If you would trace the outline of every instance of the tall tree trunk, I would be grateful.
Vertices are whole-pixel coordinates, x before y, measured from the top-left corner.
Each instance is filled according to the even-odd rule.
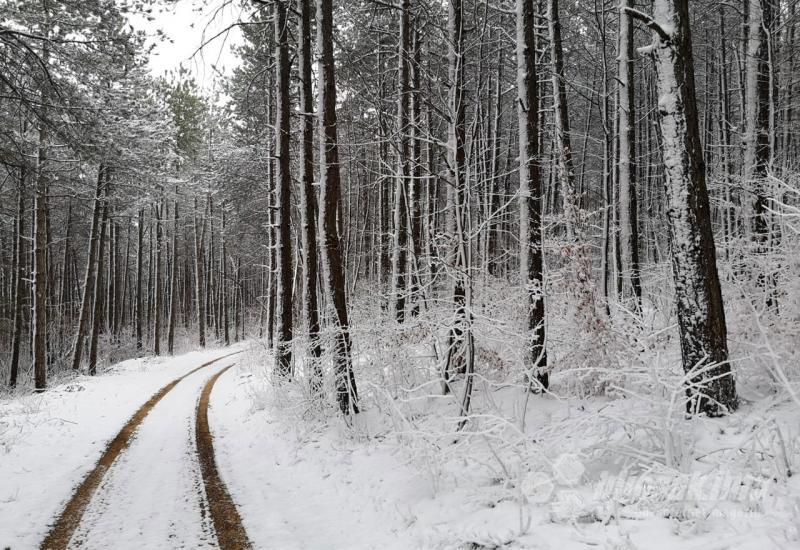
[[[410,85],[411,39],[410,16],[410,0],[401,0],[399,8],[398,73],[399,85],[397,103],[397,123],[398,147],[393,218],[394,222],[393,235],[391,295],[391,309],[397,322],[402,323],[405,318],[406,301],[407,247],[408,238],[407,231],[407,190],[411,169],[410,164],[411,150],[408,137],[409,127],[409,111],[411,90]]]
[[[722,147],[721,149],[724,191],[725,198],[723,210],[723,220],[724,234],[727,241],[731,240],[736,233],[735,226],[736,226],[735,211],[732,204],[734,200],[733,180],[734,170],[733,166],[732,131],[732,126],[727,62],[724,9],[721,5],[719,9],[720,35],[720,90],[719,88],[721,114],[719,123]],[[729,252],[730,246],[726,246],[726,256]]]
[[[332,0],[316,0],[317,18],[318,72],[320,79],[318,105],[320,125],[320,246],[323,263],[323,283],[330,303],[334,310],[334,321],[337,329],[335,351],[335,383],[338,404],[343,414],[359,413],[356,383],[352,367],[350,330],[345,291],[346,287],[344,266],[342,262],[339,237],[337,233],[337,212],[340,201],[340,178],[336,110],[336,90],[334,69]]]
[[[154,208],[156,220],[156,245],[154,299],[154,316],[153,345],[154,355],[161,355],[161,332],[162,318],[163,280],[161,275],[162,269],[162,229],[164,202],[162,199]]]
[[[109,226],[109,251],[107,295],[106,332],[113,334],[116,321],[117,303],[117,290],[118,240],[118,232],[117,225],[112,214]]]
[[[490,216],[489,233],[487,241],[488,271],[493,276],[499,276],[499,244],[501,237],[502,219],[503,215],[500,210],[501,189],[500,191],[501,175],[499,163],[503,112],[503,96],[502,92],[503,80],[503,71],[505,60],[505,50],[501,48],[498,53],[497,72],[495,86],[495,101],[496,101],[491,133],[492,135],[490,167],[489,174],[490,181],[489,188],[490,197],[489,216]]]
[[[179,208],[177,198],[173,205],[173,223],[172,246],[172,254],[169,281],[170,294],[169,307],[168,332],[167,340],[168,354],[172,355],[174,352],[174,340],[177,311],[177,301],[179,295],[177,291],[177,257],[178,259],[177,250],[179,215]]]
[[[768,192],[766,188],[767,178],[773,152],[770,137],[772,133],[771,116],[771,76],[769,49],[769,35],[772,31],[775,17],[773,0],[750,0],[748,16],[749,24],[745,73],[745,98],[744,173],[747,184],[752,187],[754,198],[752,205],[753,216],[752,227],[752,234],[757,254],[762,255],[768,253],[770,232],[768,216]],[[759,285],[763,287],[772,286],[773,275],[762,272],[764,268],[760,268],[757,277]],[[773,306],[773,291],[767,290],[767,306]]]
[[[411,179],[408,192],[410,236],[411,240],[410,252],[411,280],[411,289],[409,295],[412,304],[411,315],[415,317],[419,311],[421,295],[421,289],[423,285],[421,265],[422,257],[422,194],[423,190],[422,161],[422,133],[421,128],[422,118],[421,75],[422,70],[421,61],[422,38],[412,23],[413,47],[414,55],[411,70],[411,122],[412,162]]]
[[[272,139],[270,143],[270,159],[267,164],[268,174],[268,193],[267,197],[268,207],[267,219],[268,259],[267,263],[269,267],[267,291],[267,342],[269,347],[273,346],[276,292],[276,260],[275,247],[277,238],[275,220],[276,216],[274,203],[275,195],[275,164],[273,160],[275,156],[273,146],[276,140]],[[236,308],[240,305],[239,273],[238,268],[236,272],[235,301]],[[267,116],[271,121],[272,111],[272,97],[274,93],[274,87],[270,85],[270,96],[268,100]],[[239,341],[238,324],[237,329],[236,341]],[[239,317],[236,313],[237,324]],[[269,82],[272,83],[270,75]]]
[[[563,205],[565,217],[567,238],[570,242],[574,240],[578,223],[577,197],[575,187],[575,174],[571,141],[569,115],[564,67],[562,42],[558,0],[548,0],[548,8],[549,30],[552,52],[553,74],[552,78],[554,105],[554,121],[556,137],[559,179],[563,188]]]
[[[141,208],[138,213],[138,218],[137,255],[137,271],[135,288],[136,314],[135,325],[136,349],[142,349],[143,345],[143,298],[142,294],[143,272],[143,243],[144,221],[144,212]]]
[[[447,189],[447,230],[449,242],[448,260],[451,275],[453,279],[453,304],[455,317],[448,336],[447,357],[444,370],[444,392],[449,393],[452,374],[466,372],[467,348],[464,332],[468,330],[466,303],[466,259],[463,227],[465,206],[464,202],[466,170],[466,137],[463,52],[463,8],[461,0],[448,0],[448,74],[449,78],[448,103],[448,167],[450,183]]]
[[[781,141],[784,169],[792,169],[796,166],[794,156],[793,146],[796,139],[794,135],[794,113],[795,107],[793,103],[795,95],[795,88],[796,84],[792,77],[797,71],[796,35],[797,24],[796,11],[797,2],[791,2],[789,6],[789,12],[786,19],[787,28],[786,33],[786,48],[788,59],[788,75],[784,103],[783,137]]]
[[[316,193],[313,186],[314,178],[314,160],[313,156],[314,136],[314,113],[312,81],[312,49],[311,5],[309,0],[298,0],[300,17],[299,62],[301,84],[300,88],[301,104],[303,115],[303,132],[301,153],[302,179],[300,186],[300,202],[303,280],[303,309],[308,332],[311,365],[310,384],[313,394],[318,397],[321,395],[323,382],[322,378],[323,374],[319,361],[322,351],[319,334],[320,326],[317,290],[318,270],[317,243],[317,210]]]
[[[227,263],[226,230],[226,205],[224,201],[221,206],[221,274],[221,308],[224,345],[229,347],[230,343],[229,321],[228,302],[228,298]]]
[[[240,273],[239,268],[240,264],[240,260],[237,258],[234,271],[234,278],[233,285],[234,289],[233,296],[234,328],[234,341],[239,343],[240,337],[240,317],[239,313],[240,309]]]
[[[92,327],[90,338],[88,364],[88,371],[89,375],[95,375],[97,371],[97,364],[99,337],[102,314],[103,302],[103,284],[105,241],[106,229],[108,218],[108,191],[106,188],[106,200],[104,201],[102,215],[100,222],[100,234],[98,244],[97,265],[98,263],[96,282],[94,286],[93,299],[93,308]],[[109,172],[106,172],[106,185],[108,185]]]
[[[48,184],[46,175],[50,141],[47,117],[51,93],[48,81],[41,86],[40,97],[43,112],[39,115],[37,153],[34,171],[35,176],[33,237],[33,298],[32,347],[34,378],[34,386],[37,393],[46,389],[47,370],[47,286],[48,268],[47,255],[49,226],[47,202]],[[42,6],[44,16],[40,31],[43,36],[49,36],[51,23],[48,2],[44,0]],[[46,72],[49,62],[49,41],[45,41],[40,61]]]
[[[700,140],[695,90],[692,45],[689,23],[688,0],[655,0],[653,21],[648,21],[654,32],[658,78],[660,129],[662,135],[668,204],[668,222],[672,248],[672,264],[683,365],[685,371],[692,376],[687,390],[687,411],[717,415],[735,409],[738,403],[734,381],[728,361],[727,332],[721,291],[718,276],[708,194]]]
[[[291,63],[289,55],[289,31],[287,27],[287,11],[286,0],[276,0],[275,5],[274,28],[276,46],[275,55],[277,61],[276,76],[276,105],[277,163],[278,173],[276,199],[277,203],[275,224],[277,228],[277,241],[275,246],[277,279],[276,305],[277,307],[275,339],[276,367],[278,373],[284,376],[290,376],[292,372],[291,355],[292,325],[292,251],[290,219],[291,210],[290,135],[290,89]]]
[[[35,390],[42,391],[46,388],[47,368],[47,254],[48,237],[47,205],[48,182],[45,176],[49,143],[49,133],[46,121],[40,121],[38,133],[38,149],[35,169],[34,242],[34,266],[33,279],[34,292],[33,353]],[[47,104],[47,94],[43,94],[43,103]]]
[[[205,230],[205,221],[202,230],[199,226],[197,210],[197,200],[195,197],[194,204],[194,246],[195,256],[194,260],[195,264],[195,293],[197,313],[198,333],[198,345],[202,348],[206,346],[205,335],[205,303],[203,294],[204,286],[203,272],[204,270],[203,253]]]
[[[119,335],[126,322],[128,303],[128,292],[129,270],[130,248],[131,239],[130,232],[131,226],[129,220],[126,223],[126,241],[124,262],[121,289],[121,302],[120,307],[119,322],[115,332],[115,339],[119,340]]]
[[[59,312],[61,317],[59,325],[59,347],[64,347],[66,324],[71,323],[72,313],[72,309],[69,304],[68,289],[69,291],[69,260],[71,256],[71,237],[70,230],[72,226],[72,198],[70,197],[68,201],[66,224],[66,231],[64,239],[64,251],[61,262],[62,274],[62,278],[60,282],[58,301]]]
[[[209,228],[208,251],[205,262],[206,276],[206,311],[207,327],[214,326],[215,339],[219,339],[219,327],[215,313],[215,291],[216,287],[214,254],[215,250],[214,241],[214,219],[213,200],[210,192],[207,196],[207,205],[209,213]]]
[[[545,343],[545,322],[541,206],[542,187],[537,159],[539,152],[537,69],[536,62],[535,21],[533,3],[527,0],[516,0],[517,83],[518,99],[517,104],[519,132],[519,179],[520,183],[519,198],[520,222],[520,280],[524,286],[527,297],[527,345],[525,360],[529,384],[533,385],[534,379],[546,389],[549,384]]]
[[[378,111],[378,122],[380,135],[379,154],[378,209],[378,243],[379,247],[378,262],[378,282],[382,293],[385,289],[384,285],[389,283],[391,266],[389,234],[391,230],[390,208],[391,204],[391,194],[389,190],[389,184],[391,179],[387,173],[386,167],[391,164],[391,152],[388,145],[389,133],[387,119],[392,119],[385,116],[383,107]],[[379,98],[380,105],[384,105],[386,92],[386,64],[384,52],[384,42],[382,37],[379,41],[378,62],[378,76]]]
[[[12,348],[9,385],[12,388],[16,386],[19,372],[19,363],[23,323],[23,305],[25,280],[24,275],[26,261],[25,240],[25,197],[26,167],[20,168],[18,195],[16,238],[16,247],[14,293],[14,311]]]
[[[633,309],[638,312],[641,310],[642,291],[640,278],[639,251],[638,216],[636,186],[635,91],[633,58],[634,52],[633,27],[631,17],[626,14],[625,7],[633,7],[633,0],[626,0],[620,8],[618,67],[619,94],[618,99],[618,122],[619,126],[618,139],[619,156],[618,163],[619,223],[620,239],[620,254],[622,262],[622,280],[631,288]]]
[[[148,234],[148,249],[147,292],[146,290],[147,298],[145,326],[144,334],[151,335],[152,323],[153,303],[154,291],[153,293],[154,277],[154,251],[153,240],[154,231],[151,222]]]
[[[98,267],[97,260],[100,218],[103,204],[102,195],[106,185],[107,169],[102,163],[98,169],[97,180],[90,233],[89,249],[87,256],[87,265],[84,280],[83,292],[76,336],[73,350],[72,369],[76,371],[80,368],[87,322],[91,313],[91,304],[93,303],[94,289]]]
[[[601,267],[602,289],[606,314],[610,316],[610,282],[612,251],[611,243],[612,233],[613,185],[613,149],[612,145],[613,137],[609,105],[609,73],[607,59],[606,30],[607,26],[605,13],[596,9],[595,15],[598,19],[598,29],[601,41],[602,91],[600,101],[601,115],[604,135],[603,144],[603,172],[602,185],[603,207],[603,227]]]

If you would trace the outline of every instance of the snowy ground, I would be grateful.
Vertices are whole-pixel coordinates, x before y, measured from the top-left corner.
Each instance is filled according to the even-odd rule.
[[[272,416],[268,409],[253,411],[253,389],[261,384],[251,370],[242,365],[220,379],[215,388],[209,415],[222,477],[236,501],[251,540],[256,548],[306,549],[337,548],[418,548],[408,530],[411,520],[407,508],[432,494],[428,484],[388,451],[354,441],[341,423],[335,421],[332,427],[316,424],[306,425],[301,421],[287,423],[284,416]],[[265,395],[274,395],[271,389],[265,389]]]
[[[642,400],[597,398],[583,400],[525,395],[518,387],[484,381],[477,386],[474,416],[463,433],[455,434],[455,401],[429,390],[391,394],[363,384],[364,411],[350,427],[341,417],[309,408],[296,384],[273,386],[269,380],[270,358],[257,343],[248,350],[187,377],[156,405],[97,491],[72,542],[86,548],[197,548],[217,546],[207,514],[193,446],[194,412],[202,386],[216,372],[235,361],[213,388],[209,416],[218,466],[255,548],[442,549],[516,548],[723,549],[797,548],[800,544],[800,483],[794,474],[800,467],[800,406],[781,393],[746,402],[738,414],[722,419],[690,419],[660,411]],[[228,350],[212,350],[172,358],[127,361],[94,378],[82,377],[39,396],[16,397],[0,404],[0,548],[35,549],[79,481],[96,462],[104,447],[137,408],[163,385]]]
[[[488,418],[462,437],[453,437],[453,401],[439,398],[419,399],[405,425],[390,412],[375,405],[363,413],[352,428],[339,419],[324,421],[303,410],[291,388],[275,388],[265,384],[263,367],[244,358],[238,367],[218,384],[210,418],[225,479],[240,507],[246,527],[257,548],[399,548],[462,549],[494,548],[577,549],[603,548],[636,549],[732,549],[797,548],[800,543],[800,484],[786,464],[800,465],[799,407],[785,396],[745,405],[733,418],[692,420],[679,417],[659,435],[644,423],[653,413],[634,400],[563,400],[552,396],[531,398],[526,414],[530,446],[516,445],[507,431],[499,438],[494,420]],[[478,395],[479,406],[496,418],[512,418],[524,397],[515,387]],[[629,467],[641,461],[645,449],[684,455],[667,467],[668,456],[652,456],[650,469]],[[768,456],[776,437],[785,437],[786,456]],[[626,447],[637,460],[619,461]],[[638,439],[643,437],[654,439],[650,448]],[[629,428],[640,422],[642,434]],[[696,441],[689,448],[690,432]]]
[[[121,363],[96,377],[81,377],[40,395],[31,395],[0,403],[0,463],[3,474],[0,478],[0,548],[24,549],[37,547],[76,486],[95,465],[105,447],[138,408],[163,386],[205,362],[225,354],[228,350],[208,350],[170,358],[135,359]],[[189,547],[198,547],[203,534],[195,483],[196,459],[187,450],[191,441],[194,408],[203,382],[214,372],[236,360],[234,356],[188,377],[163,399],[145,420],[130,446],[110,470],[87,510],[86,521],[75,535],[88,548],[158,548],[166,540],[186,541]]]

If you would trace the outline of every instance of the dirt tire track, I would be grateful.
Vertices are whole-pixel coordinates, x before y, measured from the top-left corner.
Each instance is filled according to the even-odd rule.
[[[40,550],[62,550],[66,549],[80,522],[92,496],[108,470],[119,456],[128,446],[137,429],[154,406],[171,390],[181,381],[196,372],[221,360],[242,352],[233,352],[217,358],[201,365],[169,383],[163,387],[138,409],[120,431],[109,443],[96,465],[86,476],[77,488],[43,541],[40,546]]]
[[[208,419],[208,411],[211,391],[218,378],[234,365],[230,365],[221,370],[209,379],[202,391],[196,410],[196,444],[203,482],[210,513],[216,533],[219,545],[222,550],[243,550],[252,548],[235,505],[224,483],[220,478],[214,455],[213,440],[210,431]]]

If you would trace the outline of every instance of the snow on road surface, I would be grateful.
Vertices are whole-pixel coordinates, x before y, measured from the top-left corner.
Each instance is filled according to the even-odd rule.
[[[195,410],[200,393],[208,378],[236,360],[235,355],[190,375],[174,387],[151,411],[140,427],[130,446],[112,466],[92,499],[74,536],[71,547],[100,550],[110,548],[216,548],[216,542],[203,487],[195,443]]]
[[[218,469],[237,507],[254,548],[308,549],[325,548],[421,548],[408,529],[413,520],[407,509],[410,504],[430,496],[430,484],[389,452],[363,448],[360,441],[352,441],[352,453],[338,447],[341,435],[347,438],[347,429],[342,424],[340,433],[306,433],[301,441],[292,428],[253,409],[253,370],[234,368],[220,376],[210,396],[209,419]],[[5,473],[0,478],[0,548],[25,549],[37,548],[77,487],[95,465],[106,446],[142,404],[165,385],[206,362],[242,348],[190,353],[173,359],[149,358],[123,362],[97,377],[81,377],[41,395],[20,397],[0,403],[0,459]],[[205,494],[195,444],[195,414],[200,394],[208,379],[243,356],[231,356],[187,376],[153,407],[93,494],[69,547],[87,549],[218,548]]]
[[[0,403],[0,462],[3,472],[0,476],[0,548],[25,549],[37,547],[77,486],[96,463],[108,443],[141,405],[164,385],[206,362],[237,349],[191,352],[175,358],[146,358],[126,361],[95,377],[82,376],[40,395],[29,395]],[[193,414],[202,383],[216,371],[235,361],[235,355],[196,373],[177,385],[150,413],[157,419],[146,419],[130,448],[124,451],[97,493],[105,496],[90,503],[91,517],[99,529],[108,529],[111,517],[98,514],[105,506],[111,515],[124,510],[125,529],[133,528],[143,517],[132,512],[140,508],[151,508],[154,515],[169,521],[175,512],[186,513],[197,499],[197,489],[189,483],[192,492],[176,496],[177,488],[185,489],[189,469],[167,484],[163,483],[175,469],[187,465],[187,442],[192,442]],[[136,481],[132,488],[147,504],[136,501],[136,507],[110,502],[106,492],[127,481]],[[104,548],[143,548],[140,536],[134,546],[101,544]],[[126,467],[134,464],[139,471],[126,473]]]

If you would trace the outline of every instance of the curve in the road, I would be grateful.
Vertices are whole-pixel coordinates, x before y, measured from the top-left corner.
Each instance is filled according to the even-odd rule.
[[[209,427],[208,414],[210,395],[214,385],[220,376],[233,366],[232,365],[221,370],[210,378],[202,391],[198,404],[196,414],[196,445],[210,513],[216,533],[219,545],[222,550],[243,550],[250,549],[251,545],[241,521],[241,518],[231,497],[219,475],[214,455],[213,442]]]
[[[41,550],[61,550],[66,549],[75,531],[80,523],[84,513],[94,493],[108,470],[119,456],[128,446],[137,429],[154,406],[182,380],[200,370],[226,358],[242,352],[234,352],[217,358],[203,364],[165,385],[145,403],[141,406],[115,437],[110,441],[95,467],[88,474],[77,488],[40,546]]]

